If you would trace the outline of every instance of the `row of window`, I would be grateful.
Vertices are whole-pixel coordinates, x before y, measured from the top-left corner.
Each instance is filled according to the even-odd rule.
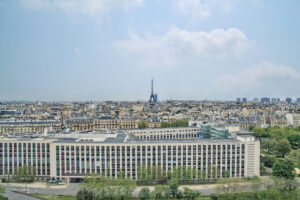
[[[36,175],[43,176],[50,175],[50,144],[46,143],[0,143],[0,175],[9,174],[14,174],[14,171],[17,167],[25,165],[35,167],[36,171]]]
[[[194,132],[192,131],[196,132],[200,130],[194,128],[192,129],[172,129],[174,130],[163,129],[159,131],[158,130],[156,131],[151,131],[153,130],[149,131],[144,130],[142,131],[130,131],[131,133],[136,134],[147,134],[151,133],[149,134],[154,133],[170,133],[185,132]]]
[[[131,177],[136,179],[138,167],[144,165],[153,166],[157,165],[161,167],[165,170],[170,170],[177,166],[188,166],[200,170],[208,170],[208,166],[217,166],[219,170],[224,172],[227,171],[231,172],[231,176],[244,176],[244,157],[245,145],[237,145],[197,145],[163,146],[68,146],[56,146],[56,172],[57,176],[62,176],[70,174],[84,174],[97,173],[114,177],[119,171],[123,171]]]

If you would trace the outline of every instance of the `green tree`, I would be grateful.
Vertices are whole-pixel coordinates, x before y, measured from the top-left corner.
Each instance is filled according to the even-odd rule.
[[[76,198],[78,200],[91,200],[93,199],[93,195],[92,192],[89,191],[85,188],[80,189],[77,193]]]
[[[147,179],[148,174],[147,169],[145,165],[141,165],[143,166],[139,166],[138,171],[138,180],[146,181]]]
[[[203,169],[200,171],[201,177],[201,179],[206,179],[207,177],[206,171]]]
[[[275,139],[267,139],[263,141],[261,145],[262,148],[267,150],[268,153],[274,152],[276,149],[276,147],[277,143]]]
[[[96,195],[95,192],[96,194],[96,189],[98,182],[97,177],[98,179],[98,175],[97,174],[93,174],[90,176],[85,176],[83,182],[84,186],[83,184],[83,187],[94,196],[93,197],[94,199]]]
[[[263,163],[260,163],[260,173],[262,176],[267,175],[268,175],[268,173]]]
[[[138,128],[141,129],[147,128],[147,122],[145,120],[141,120],[143,121],[140,121]]]
[[[225,170],[222,175],[223,178],[229,178],[230,176],[230,171],[226,170]]]
[[[172,178],[172,180],[171,178],[168,182],[168,186],[170,190],[171,194],[172,197],[176,197],[177,196],[179,184],[177,179]]]
[[[116,188],[114,187],[109,186],[107,187],[106,188],[106,192],[105,199],[109,199],[113,200],[114,199],[118,199],[118,195],[119,195],[117,192]]]
[[[285,154],[289,153],[291,150],[291,146],[288,140],[286,139],[280,139],[277,144],[277,145],[276,149],[278,153],[282,155],[282,158],[284,158]]]
[[[120,186],[119,191],[119,193],[122,198],[127,199],[132,197],[132,193],[136,188],[136,183],[135,181],[130,179],[131,178],[128,178],[124,179],[117,180],[118,182],[119,188]]]
[[[287,130],[284,130],[279,127],[270,127],[270,129],[271,130],[267,131],[270,135],[272,138],[277,139],[281,139],[285,138]]]
[[[190,167],[189,166],[186,170],[186,180],[192,180],[192,168]]]
[[[182,121],[170,122],[163,122],[161,123],[161,127],[164,127],[162,128],[167,127],[184,127],[188,126],[188,121],[186,120],[180,120]]]
[[[118,179],[124,179],[125,177],[125,173],[122,169],[121,171],[119,171],[118,175]]]
[[[276,159],[276,157],[274,156],[264,155],[266,156],[262,156],[261,158],[261,162],[263,162],[263,164],[267,167],[272,168],[274,163]]]
[[[184,191],[183,195],[186,200],[193,200],[200,196],[201,193],[198,191],[192,190],[189,188],[185,187],[184,190]]]
[[[197,177],[197,169],[196,168],[192,168],[192,179],[196,179]]]
[[[163,194],[163,190],[164,190],[163,186],[159,185],[156,185],[154,190],[151,194],[151,196],[155,199],[160,199],[164,196],[162,196]]]
[[[183,167],[182,166],[178,166],[178,167],[173,169],[173,174],[172,178],[179,179],[177,180],[182,180],[183,178]]]
[[[156,180],[157,176],[156,168],[158,168],[156,166],[152,166],[151,169],[152,180]]]
[[[171,192],[170,188],[168,187],[164,187],[164,197],[165,199],[169,199],[170,198],[172,193]]]
[[[293,149],[300,149],[300,132],[294,131],[293,131],[289,134],[288,134],[287,138],[291,145]]]
[[[256,127],[251,130],[255,133],[253,135],[259,139],[261,143],[261,138],[264,137],[268,137],[269,135],[267,131],[265,131],[265,129],[258,127]]]
[[[294,179],[295,177],[295,166],[294,162],[290,159],[278,158],[276,160],[272,169],[273,169],[273,173],[272,174],[277,177],[289,179]]]
[[[296,162],[297,169],[298,168],[300,168],[300,149],[299,149],[297,150],[296,150],[291,153],[291,157],[293,157],[293,158]]]
[[[138,197],[140,198],[138,199],[145,200],[150,199],[150,192],[149,188],[142,188],[139,193]]]
[[[16,181],[27,182],[33,182],[35,180],[36,172],[36,168],[32,166],[24,165],[22,166],[16,167],[14,171],[14,179],[18,180]]]
[[[97,182],[95,190],[98,192],[95,194],[101,198],[99,199],[104,198],[107,196],[107,187],[111,184],[109,178],[106,177],[101,175],[98,175],[97,180],[98,178],[98,182]]]
[[[180,190],[177,194],[176,199],[182,199],[184,197],[182,192]]]

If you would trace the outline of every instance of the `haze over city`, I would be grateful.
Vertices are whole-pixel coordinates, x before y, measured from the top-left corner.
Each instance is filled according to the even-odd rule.
[[[45,100],[49,101],[90,100],[149,100],[150,82],[154,77],[154,89],[160,100],[173,99],[189,99],[202,100],[206,99],[233,100],[237,97],[298,97],[298,91],[300,78],[299,53],[300,31],[299,27],[300,15],[298,11],[300,1],[277,1],[255,0],[226,0],[222,1],[210,0],[168,0],[164,1],[156,0],[121,0],[107,1],[85,0],[80,1],[22,0],[14,1],[0,0],[0,67],[1,75],[0,84],[1,100]]]

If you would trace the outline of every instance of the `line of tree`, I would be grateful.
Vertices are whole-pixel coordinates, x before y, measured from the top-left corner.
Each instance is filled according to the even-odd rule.
[[[276,142],[277,142],[283,139],[287,139],[290,144],[291,149],[296,150],[296,149],[300,149],[300,127],[295,128],[291,127],[279,128],[281,127],[275,126],[273,127],[269,126],[268,128],[254,127],[250,127],[250,129],[249,130],[254,132],[254,136],[255,136],[263,143],[264,143],[264,139],[272,139],[272,141],[265,145],[271,147],[267,150],[272,151],[277,150],[273,148],[276,147]]]
[[[178,180],[195,180],[211,178],[220,178],[221,174],[219,169],[215,166],[209,166],[207,170],[207,172],[204,170],[197,170],[196,168],[188,167],[181,167],[183,166],[174,167],[172,171],[169,170],[168,172],[160,166],[155,165],[157,166],[146,167],[146,165],[143,165],[138,168],[137,175],[139,181],[151,181],[164,182],[168,180],[169,179],[175,178]],[[225,178],[230,176],[230,174],[228,171],[224,171],[221,178]]]
[[[131,178],[124,178],[124,173],[125,172],[121,171],[117,179],[112,179],[101,175],[93,174],[89,176],[84,177],[81,187],[77,194],[77,199],[80,200],[106,199],[129,199],[132,197],[132,193],[135,189],[136,187],[136,183],[135,181],[130,179]]]
[[[161,125],[162,128],[171,127],[184,127],[188,126],[188,121],[186,120],[177,120],[179,121],[171,122],[162,122]]]
[[[36,175],[36,167],[32,166],[24,165],[22,166],[16,167],[14,171],[13,180],[19,182],[28,182],[26,183],[34,182]]]
[[[299,185],[297,181],[289,179],[272,176],[268,179],[261,180],[259,177],[255,176],[251,178],[246,178],[243,180],[235,178],[225,179],[220,179],[216,188],[215,189],[216,194],[211,195],[212,199],[251,199],[249,198],[232,198],[234,193],[242,194],[240,196],[244,196],[242,192],[251,192],[252,199],[266,199],[261,196],[262,193],[272,193],[276,191],[282,192],[295,190]],[[261,193],[261,190],[267,190],[262,192]],[[275,199],[280,199],[279,197]],[[248,195],[250,194],[246,193]],[[270,198],[265,198],[268,199]]]
[[[154,199],[170,199],[172,198],[189,200],[193,200],[200,196],[202,194],[198,191],[189,189],[190,188],[185,187],[183,192],[179,190],[179,184],[177,178],[173,178],[168,181],[168,185],[166,186],[156,185],[154,190],[151,193],[149,188],[142,188],[140,191],[138,196],[140,200],[147,200],[151,198]]]

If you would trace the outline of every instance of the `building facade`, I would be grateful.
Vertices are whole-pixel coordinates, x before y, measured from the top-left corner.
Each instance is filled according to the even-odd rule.
[[[16,134],[35,133],[41,133],[45,131],[45,130],[52,131],[60,131],[61,129],[61,122],[58,120],[40,120],[24,121],[18,120],[20,121],[0,121],[0,134],[6,133],[9,134]]]
[[[57,178],[63,180],[68,180],[74,178],[81,178],[92,173],[101,174],[105,176],[115,178],[122,170],[127,178],[139,180],[138,170],[142,166],[149,168],[153,166],[161,167],[166,173],[179,166],[186,168],[190,167],[199,171],[201,170],[206,172],[206,178],[216,177],[221,178],[226,172],[231,177],[249,177],[260,174],[259,167],[260,143],[251,136],[241,136],[236,139],[223,139],[219,140],[203,139],[198,138],[196,134],[184,134],[186,137],[180,137],[178,133],[185,133],[178,128],[175,132],[155,133],[149,133],[150,138],[144,137],[143,133],[135,133],[127,131],[121,131],[111,134],[92,133],[86,134],[54,134],[36,138],[12,138],[2,137],[0,140],[0,177],[12,176],[17,168],[24,165],[35,167],[37,178],[43,179],[50,178]],[[215,172],[210,171],[213,166],[216,170]]]
[[[89,118],[80,118],[70,119],[66,120],[67,127],[72,131],[79,131],[92,130],[107,129],[111,130],[122,129],[129,129],[138,128],[139,124],[139,120],[135,118],[123,117],[103,116],[104,117],[94,118],[95,119]]]

